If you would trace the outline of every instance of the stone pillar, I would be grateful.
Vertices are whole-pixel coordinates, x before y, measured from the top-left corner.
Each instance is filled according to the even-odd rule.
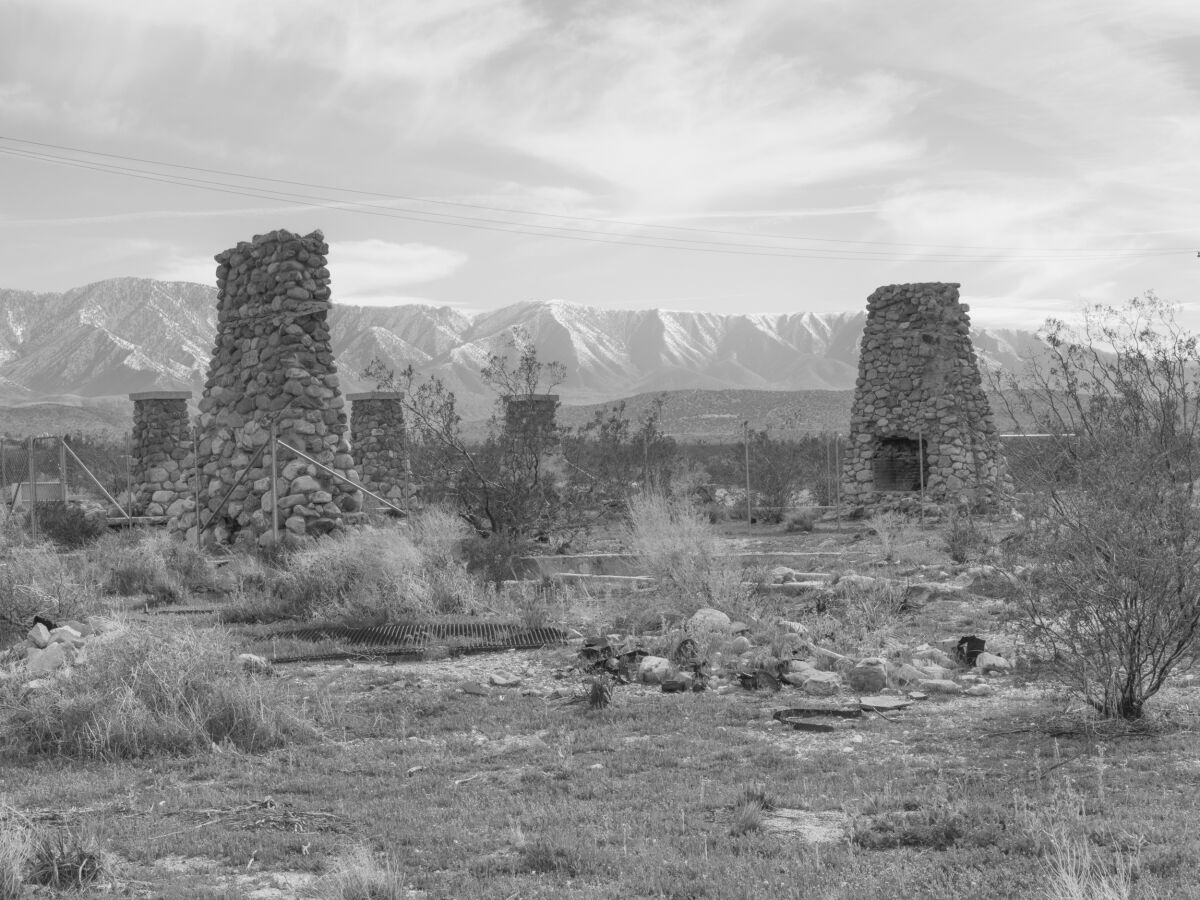
[[[843,498],[851,504],[870,503],[903,495],[916,496],[923,481],[927,498],[939,502],[964,498],[986,502],[997,502],[1005,494],[998,438],[971,340],[967,305],[959,303],[958,283],[923,283],[882,286],[871,295],[860,351],[859,372],[851,417],[851,430],[842,473]]]
[[[250,547],[268,545],[272,532],[272,503],[269,435],[273,424],[281,440],[342,476],[358,480],[346,437],[347,419],[331,346],[327,319],[330,308],[330,273],[326,267],[328,247],[320,230],[304,237],[282,230],[257,236],[217,255],[218,319],[216,343],[199,409],[198,483],[201,522],[206,540]],[[340,527],[345,513],[356,512],[362,504],[359,490],[302,458],[281,449],[277,487],[280,526],[292,535],[323,534]],[[195,538],[195,517],[180,517],[171,525]]]
[[[150,516],[177,515],[194,510],[194,504],[189,487],[191,471],[186,464],[191,454],[192,440],[187,404],[192,395],[190,391],[154,391],[129,394],[134,404],[134,421],[131,454],[132,495],[130,499],[133,514]]]
[[[401,401],[403,396],[400,392],[374,391],[346,395],[352,404],[351,419],[351,445],[356,467],[366,488],[407,510],[414,495],[403,407]]]
[[[511,436],[527,436],[530,440],[537,439],[537,445],[550,445],[554,443],[553,436],[557,408],[559,403],[559,396],[554,394],[523,394],[503,397],[504,417],[504,432]]]

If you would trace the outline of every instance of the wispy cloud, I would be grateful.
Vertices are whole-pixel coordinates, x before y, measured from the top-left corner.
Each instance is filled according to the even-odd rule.
[[[359,305],[394,305],[410,302],[424,302],[408,296],[406,292],[411,285],[436,281],[453,275],[468,259],[465,254],[441,247],[417,243],[397,243],[374,239],[358,241],[330,242],[329,266],[335,302]],[[154,257],[156,262],[152,277],[170,281],[214,282],[216,265],[211,256],[191,256],[176,247],[153,242],[133,245],[125,241],[126,250]]]

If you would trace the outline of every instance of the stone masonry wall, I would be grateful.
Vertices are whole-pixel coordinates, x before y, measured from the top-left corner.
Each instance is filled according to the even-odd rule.
[[[268,544],[273,530],[269,442],[270,425],[274,422],[280,439],[345,477],[358,480],[346,438],[347,424],[327,322],[330,305],[330,273],[326,267],[328,247],[320,230],[304,237],[282,230],[257,236],[217,255],[218,321],[216,343],[199,409],[199,500],[204,540],[248,546]],[[293,535],[323,534],[341,526],[344,514],[359,510],[362,493],[310,463],[281,450],[277,488],[280,528]],[[173,527],[195,537],[195,516],[173,519]]]
[[[191,392],[142,392],[129,395],[134,404],[134,421],[131,453],[132,497],[132,514],[149,516],[180,515],[195,508],[190,487],[191,468],[187,463],[192,451],[192,436],[187,405]]]
[[[351,421],[351,445],[357,469],[361,476],[363,485],[396,505],[407,510],[411,500],[412,482],[404,415],[400,392],[374,391],[347,395],[352,404]],[[369,498],[364,502],[371,505]]]
[[[997,434],[970,337],[968,307],[960,303],[957,283],[921,283],[883,286],[870,295],[851,419],[851,433],[842,473],[843,495],[851,503],[871,503],[899,493],[919,491],[922,467],[927,498],[939,502],[962,498],[995,503],[1005,492]]]

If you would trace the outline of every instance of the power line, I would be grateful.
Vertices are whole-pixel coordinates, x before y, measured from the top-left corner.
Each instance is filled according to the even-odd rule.
[[[663,225],[620,219],[587,217],[493,206],[434,198],[417,197],[241,173],[227,170],[195,166],[12,137],[0,134],[0,140],[16,143],[157,166],[243,179],[409,202],[451,206],[507,214],[543,217],[574,221],[644,228],[652,228],[751,238],[766,238],[814,242],[879,246],[963,250],[1028,251],[1028,247],[994,245],[971,245],[841,239],[772,233],[703,228],[694,226]],[[1084,252],[1111,253],[1132,252],[1122,248],[1048,247],[1039,249],[1048,252]],[[1160,252],[1191,252],[1195,247],[1163,248]],[[1128,235],[1141,235],[1141,232],[1129,232]]]
[[[658,234],[640,236],[583,228],[462,215],[424,209],[412,209],[326,197],[161,172],[10,147],[0,147],[0,154],[156,182],[249,197],[442,225],[654,248],[827,260],[873,259],[877,261],[894,261],[918,256],[922,259],[949,262],[967,262],[1009,260],[1081,260],[1159,256],[1180,252],[1173,249],[1141,250],[1086,248],[1059,250],[1022,248],[1022,254],[987,255],[977,254],[918,254],[893,250],[855,249],[844,247],[809,248],[676,237]],[[253,180],[392,199],[401,202],[439,204],[476,209],[507,215],[523,215],[642,228],[660,227],[638,223],[540,213],[339,188],[144,159],[0,136],[1,140],[145,164]],[[756,237],[748,233],[672,226],[664,227],[708,234],[730,234],[745,238]],[[949,246],[844,241],[837,243],[860,243],[894,247]],[[835,241],[831,239],[778,236],[786,240]]]

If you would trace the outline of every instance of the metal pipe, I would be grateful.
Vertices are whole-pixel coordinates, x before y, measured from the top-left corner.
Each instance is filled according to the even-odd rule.
[[[63,446],[80,467],[96,485],[109,501],[129,520],[131,520],[131,516],[107,490],[95,476],[71,449],[64,442]]]
[[[336,478],[355,487],[364,493],[382,503],[389,508],[400,513],[406,512],[379,495],[369,490],[362,485],[357,483],[331,468],[323,464],[279,439],[278,444],[296,454],[296,455]]]

